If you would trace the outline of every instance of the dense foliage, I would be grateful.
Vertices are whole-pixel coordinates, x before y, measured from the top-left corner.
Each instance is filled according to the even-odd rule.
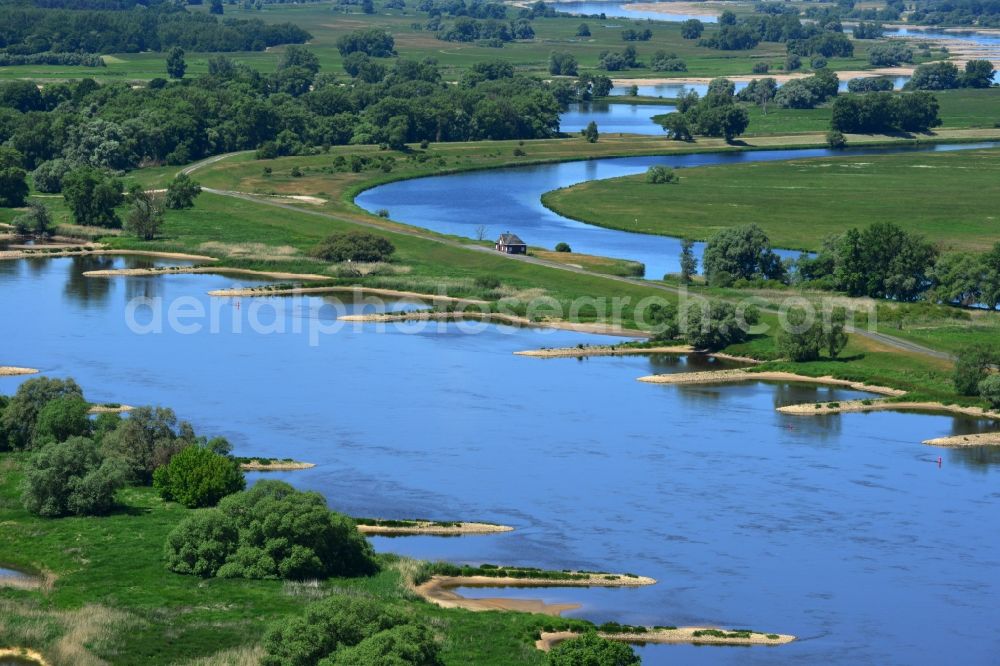
[[[909,94],[895,94],[884,92],[872,92],[861,96],[839,97],[834,103],[832,109],[831,128],[842,132],[857,133],[886,133],[895,131],[914,132],[924,132],[941,124],[938,114],[939,106],[936,98],[931,93],[921,92]]]
[[[83,437],[72,437],[64,441],[45,444],[31,456],[25,468],[25,477],[22,494],[22,501],[28,512],[47,517],[57,517],[71,515],[100,515],[108,513],[114,507],[116,491],[124,484],[125,477],[117,461],[104,458],[93,441]]]
[[[438,647],[433,635],[425,626],[415,623],[400,611],[367,598],[334,596],[309,605],[302,616],[276,624],[264,637],[265,656],[263,666],[310,666],[318,663],[327,666],[385,664],[416,666],[439,666],[441,662]]]
[[[911,22],[935,25],[960,25],[986,27],[1000,27],[1000,2],[996,0],[918,0],[913,3],[915,8],[908,20]]]
[[[207,446],[190,445],[174,455],[168,463],[156,469],[153,476],[153,484],[164,499],[175,501],[190,508],[213,506],[224,497],[244,489],[245,481],[238,462],[229,456],[217,453]]]
[[[110,53],[159,51],[178,46],[194,51],[260,51],[279,44],[303,43],[312,38],[310,34],[292,23],[266,24],[258,19],[219,19],[213,16],[188,12],[171,4],[164,3],[156,7],[119,11],[43,9],[12,6],[0,7],[0,49],[11,55],[25,55],[48,52],[57,53]]]
[[[602,638],[595,632],[591,631],[574,638],[559,643],[549,652],[548,661],[549,666],[634,666],[640,664],[640,659],[627,644]]]
[[[848,338],[846,331],[846,311],[841,308],[830,312],[828,317],[799,309],[793,309],[785,314],[777,336],[776,347],[779,356],[797,362],[813,361],[820,358],[821,352],[825,351],[831,358],[836,358],[847,344]]]
[[[40,377],[27,380],[19,386],[15,395],[7,401],[0,415],[0,450],[20,450],[29,449],[44,443],[45,432],[39,432],[37,427],[40,415],[48,404],[61,399],[82,400],[83,394],[77,383],[71,379],[62,380]],[[72,432],[74,436],[85,432]]]
[[[348,517],[329,510],[322,495],[315,492],[301,492],[284,483],[275,481],[260,481],[250,489],[224,498],[216,508],[194,514],[179,524],[168,536],[164,551],[167,567],[176,572],[207,577],[304,580],[310,578],[364,575],[375,572],[372,548]]]
[[[705,96],[701,97],[693,90],[678,100],[677,111],[658,117],[659,124],[674,140],[688,140],[695,134],[724,138],[730,141],[745,131],[749,123],[749,113],[736,103],[735,86],[729,79],[718,78],[711,81]]]
[[[361,231],[337,232],[329,236],[312,251],[313,256],[331,262],[342,262],[346,261],[361,262],[375,262],[388,260],[395,251],[393,244],[387,239],[381,236]]]
[[[772,279],[780,279],[784,277],[785,269],[778,255],[772,250],[769,238],[756,224],[750,224],[731,227],[718,232],[709,239],[704,252],[703,265],[705,274],[710,283],[725,286],[738,279],[750,280],[755,278]]]

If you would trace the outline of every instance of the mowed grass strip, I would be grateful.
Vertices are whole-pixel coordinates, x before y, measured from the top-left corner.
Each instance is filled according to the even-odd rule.
[[[818,251],[825,237],[875,222],[891,222],[924,235],[947,250],[986,250],[1000,238],[1000,149],[827,158],[681,169],[679,185],[650,185],[640,176],[589,182],[545,194],[543,203],[563,215],[601,226],[644,233],[707,239],[720,229],[753,222],[762,227],[778,247]]]

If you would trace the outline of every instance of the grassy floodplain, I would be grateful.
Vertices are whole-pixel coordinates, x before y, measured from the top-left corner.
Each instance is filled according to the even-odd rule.
[[[925,235],[948,249],[984,251],[998,240],[1000,197],[1000,149],[971,151],[807,159],[777,162],[682,169],[678,186],[647,185],[642,175],[602,181],[593,181],[545,194],[544,204],[566,216],[607,227],[636,232],[706,239],[722,228],[753,222],[761,226],[778,247],[818,251],[824,238],[869,221],[888,221]]]

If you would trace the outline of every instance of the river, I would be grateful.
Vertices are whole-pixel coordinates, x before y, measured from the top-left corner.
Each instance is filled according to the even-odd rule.
[[[202,433],[230,437],[237,454],[290,457],[317,463],[315,469],[273,476],[326,494],[332,507],[355,515],[490,520],[515,526],[513,533],[469,538],[374,539],[378,548],[423,557],[547,567],[623,570],[656,577],[660,584],[636,590],[552,590],[500,593],[584,602],[576,617],[646,624],[715,624],[797,634],[802,641],[774,649],[643,647],[645,664],[826,663],[988,663],[998,652],[1000,537],[996,529],[998,449],[938,450],[921,445],[921,439],[982,430],[986,423],[941,416],[883,413],[794,418],[774,412],[775,405],[858,397],[857,392],[802,385],[751,384],[687,389],[635,382],[640,375],[715,367],[710,361],[665,356],[542,360],[512,355],[515,350],[601,341],[607,338],[549,330],[520,330],[480,324],[424,324],[379,331],[375,325],[347,325],[312,346],[296,326],[331,325],[339,309],[323,298],[211,300],[206,291],[235,285],[233,279],[206,274],[104,279],[82,277],[84,269],[137,266],[135,258],[88,258],[0,261],[0,293],[7,313],[0,323],[8,361],[39,368],[48,376],[74,376],[94,401],[170,405]],[[126,304],[136,295],[218,312],[218,329],[137,334],[125,324]],[[10,394],[24,378],[0,378],[0,392]],[[288,332],[251,332],[251,320]]]
[[[518,167],[421,178],[390,183],[363,192],[354,201],[371,213],[385,208],[395,221],[444,233],[474,238],[480,225],[486,225],[490,237],[506,231],[515,231],[527,244],[552,249],[558,242],[567,242],[575,252],[636,260],[645,264],[647,278],[658,279],[666,273],[679,272],[680,239],[603,228],[569,219],[544,207],[540,197],[546,192],[588,181],[644,173],[651,165],[666,165],[676,168],[835,156],[864,156],[926,150],[937,151],[989,147],[996,144],[983,143],[912,147],[856,148],[834,151],[823,149],[756,151],[600,159]],[[782,250],[778,253],[787,258],[798,257],[799,251]],[[699,257],[703,251],[703,243],[694,248]]]

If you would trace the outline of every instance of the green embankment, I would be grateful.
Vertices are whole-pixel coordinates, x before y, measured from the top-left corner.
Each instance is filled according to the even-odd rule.
[[[818,250],[824,237],[875,221],[892,222],[923,235],[947,248],[982,251],[1000,240],[1000,227],[996,213],[1000,208],[1000,149],[873,156],[851,156],[679,169],[680,182],[675,185],[648,185],[642,175],[584,183],[545,194],[544,204],[563,215],[602,226],[636,232],[706,239],[722,228],[756,222],[778,247]]]

